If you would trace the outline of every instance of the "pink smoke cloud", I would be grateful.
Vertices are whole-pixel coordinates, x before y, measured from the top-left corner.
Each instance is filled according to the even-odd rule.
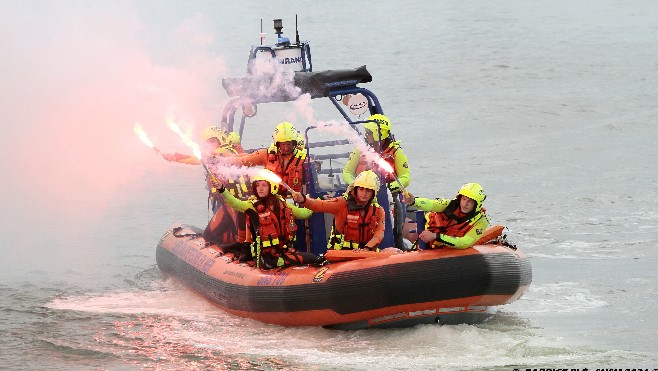
[[[102,209],[127,183],[139,181],[147,172],[166,171],[166,163],[153,162],[154,153],[138,140],[132,129],[135,122],[139,122],[164,150],[182,148],[178,140],[166,127],[165,118],[172,114],[199,128],[213,122],[220,114],[222,96],[219,81],[227,73],[223,59],[209,51],[215,40],[199,15],[172,26],[171,31],[163,35],[147,29],[131,8],[119,5],[96,9],[91,5],[77,4],[82,9],[47,9],[35,14],[27,7],[14,9],[11,17],[3,18],[0,30],[0,43],[4,54],[0,67],[4,71],[11,71],[0,89],[2,111],[8,113],[1,126],[6,133],[0,143],[6,152],[1,160],[9,178],[3,184],[3,193],[11,195],[12,205],[21,200],[29,200],[30,206],[55,210],[67,210],[94,204],[94,208],[83,207],[85,211]],[[158,54],[148,46],[158,37],[169,46],[166,52]]]

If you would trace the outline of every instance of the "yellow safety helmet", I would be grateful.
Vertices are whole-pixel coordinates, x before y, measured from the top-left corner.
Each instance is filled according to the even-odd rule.
[[[267,181],[270,185],[271,194],[277,194],[279,189],[279,182],[276,181],[276,179],[280,179],[280,177],[271,171],[267,169],[262,169],[256,176],[252,177],[252,186],[254,194],[256,194],[256,182],[261,181]]]
[[[380,187],[380,178],[376,173],[371,170],[366,170],[358,174],[353,183],[353,187],[360,187],[373,190],[375,195],[376,195]]]
[[[381,140],[388,138],[390,134],[391,126],[390,120],[383,114],[374,114],[369,117],[367,122],[364,124],[364,128],[369,131],[373,133],[373,138],[376,140],[380,140],[379,135],[380,130],[381,132]]]
[[[272,136],[275,143],[286,142],[297,142],[299,133],[292,123],[284,121],[277,125]]]
[[[475,211],[480,212],[482,208],[483,203],[486,198],[486,195],[481,185],[477,183],[467,183],[462,186],[457,194],[470,198],[476,202],[476,206]]]
[[[229,132],[227,136],[227,144],[234,145],[239,144],[241,143],[241,139],[240,135],[236,132]]]
[[[201,135],[201,139],[203,143],[204,142],[212,138],[217,138],[220,142],[221,144],[226,143],[227,139],[227,135],[225,131],[219,127],[217,126],[207,126],[209,127],[205,127]]]

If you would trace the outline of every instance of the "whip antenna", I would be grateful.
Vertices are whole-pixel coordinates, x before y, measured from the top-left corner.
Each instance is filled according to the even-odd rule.
[[[296,40],[296,44],[299,44],[300,42],[299,33],[297,27],[297,15],[296,13],[295,20],[295,24]]]
[[[260,24],[260,44],[262,47],[265,37],[266,33],[263,33],[263,20],[261,17]]]

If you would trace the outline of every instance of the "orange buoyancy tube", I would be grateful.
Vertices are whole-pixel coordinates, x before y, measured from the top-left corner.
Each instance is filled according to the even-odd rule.
[[[494,225],[490,227],[489,227],[475,244],[476,245],[484,244],[489,242],[494,241],[503,234],[503,231],[505,227],[501,225]]]

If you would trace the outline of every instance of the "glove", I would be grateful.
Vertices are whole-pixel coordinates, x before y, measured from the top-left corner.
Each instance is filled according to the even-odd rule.
[[[175,161],[175,155],[173,154],[163,153],[161,154],[163,159],[169,162]]]
[[[392,194],[402,193],[402,189],[400,185],[397,181],[393,181],[395,182],[389,183],[389,188]]]
[[[211,179],[211,183],[212,187],[211,192],[218,193],[222,193],[225,191],[225,187],[216,177],[212,176]]]
[[[184,155],[179,153],[171,154],[163,153],[161,154],[164,160],[171,162],[173,161],[177,162],[183,159],[190,157],[189,155]]]
[[[302,204],[306,202],[306,196],[302,193],[298,193],[296,192],[292,194],[292,196],[293,200],[299,204]]]
[[[406,205],[410,206],[415,204],[415,196],[407,192],[403,194],[402,202],[403,201]]]

